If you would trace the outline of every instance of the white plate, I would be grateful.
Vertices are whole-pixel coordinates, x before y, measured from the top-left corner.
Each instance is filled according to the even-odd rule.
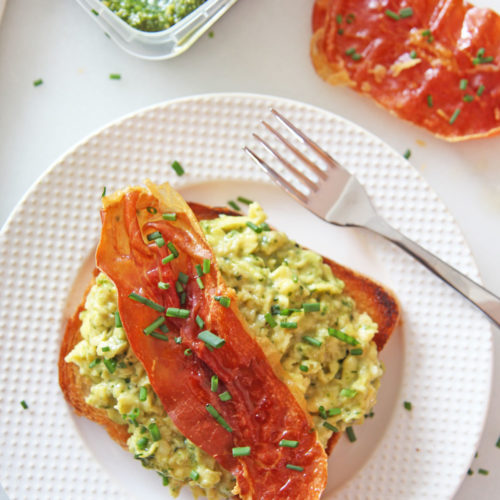
[[[63,399],[57,380],[57,356],[64,327],[86,285],[99,232],[99,206],[103,185],[109,192],[151,178],[154,182],[170,181],[190,199],[220,205],[240,194],[261,201],[273,223],[301,243],[392,286],[403,308],[403,324],[382,354],[387,367],[374,417],[355,430],[359,440],[352,444],[343,439],[330,459],[329,481],[324,499],[378,498],[391,499],[450,498],[457,489],[475,451],[487,409],[492,371],[492,338],[488,322],[463,299],[396,248],[358,230],[337,228],[317,219],[273,187],[241,150],[272,104],[313,137],[360,178],[382,214],[405,233],[477,280],[477,269],[455,221],[418,173],[398,154],[369,133],[335,115],[301,103],[270,97],[232,94],[201,96],[164,103],[109,125],[65,154],[34,186],[17,207],[0,234],[0,347],[1,384],[0,477],[7,494],[14,498],[125,498],[169,498],[158,477],[113,443],[97,425],[74,416]],[[178,178],[168,165],[176,158],[184,165],[187,174]],[[412,401],[413,411],[403,409],[403,401]],[[23,410],[19,401],[26,400],[30,409]],[[180,498],[191,498],[187,489]]]

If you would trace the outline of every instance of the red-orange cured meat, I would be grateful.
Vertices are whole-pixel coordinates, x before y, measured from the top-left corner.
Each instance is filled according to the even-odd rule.
[[[261,349],[249,332],[238,311],[233,292],[223,282],[213,255],[193,214],[185,202],[167,184],[159,187],[148,183],[149,191],[135,187],[105,198],[102,214],[103,227],[96,257],[98,266],[117,286],[119,312],[132,349],[147,371],[152,386],[177,428],[190,440],[211,455],[236,477],[241,497],[247,499],[318,499],[325,487],[327,472],[326,454],[319,442],[309,417],[283,382],[279,380]],[[189,317],[183,319],[167,317],[164,323],[169,327],[168,341],[146,335],[143,329],[165,314],[129,298],[132,291],[166,308],[172,307],[190,310]],[[179,256],[164,265],[161,260],[172,252],[167,244],[160,246],[154,241],[148,241],[147,235],[159,231],[165,242],[174,244]],[[201,330],[208,330],[224,340],[225,344],[219,348],[209,348],[198,336]],[[181,306],[176,286],[180,271],[188,275],[185,303]],[[202,265],[205,258],[211,261],[210,271],[202,276],[203,290],[197,282],[196,264]],[[236,458],[232,455],[233,447],[251,446],[250,455]],[[207,404],[212,405],[231,429],[223,426],[207,411]],[[283,439],[300,441],[297,448],[280,447],[278,442]],[[212,375],[219,376],[219,390],[213,393],[210,383]],[[177,212],[176,221],[163,220],[161,213]],[[221,296],[231,298],[231,304],[227,308],[214,298]],[[219,393],[228,390],[233,399],[224,402],[219,399]],[[166,291],[158,287],[159,281],[170,284]],[[197,316],[203,319],[205,325],[201,329],[196,321]],[[297,466],[303,470],[290,470],[286,464]],[[181,344],[174,341],[175,337],[181,337]]]
[[[475,7],[460,0],[437,0],[418,1],[396,0],[315,0],[312,21],[314,34],[311,43],[311,57],[316,70],[321,77],[333,84],[343,83],[372,98],[399,117],[424,127],[441,138],[454,141],[490,136],[500,133],[500,16],[492,10]]]

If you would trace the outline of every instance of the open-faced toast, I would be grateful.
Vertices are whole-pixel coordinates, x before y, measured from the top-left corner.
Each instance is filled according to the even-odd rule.
[[[85,399],[88,394],[89,386],[88,381],[81,375],[77,365],[64,361],[67,355],[81,339],[80,332],[81,323],[79,316],[84,306],[86,296],[95,280],[96,272],[79,308],[68,322],[62,343],[59,360],[59,379],[61,387],[66,399],[78,415],[84,416],[104,426],[111,437],[123,447],[127,449],[127,440],[129,436],[127,424],[122,425],[110,420],[105,410],[98,409],[86,403]],[[328,259],[323,259],[331,268],[335,276],[343,281],[345,285],[344,290],[356,303],[359,310],[367,313],[378,326],[378,332],[374,338],[377,348],[381,350],[397,325],[399,317],[399,309],[397,301],[393,294],[372,280]],[[224,208],[216,208],[190,202],[190,207],[199,220],[208,220],[217,218],[220,214],[233,215],[239,215],[235,212]],[[336,432],[329,439],[326,450],[329,455],[340,436],[340,432]]]

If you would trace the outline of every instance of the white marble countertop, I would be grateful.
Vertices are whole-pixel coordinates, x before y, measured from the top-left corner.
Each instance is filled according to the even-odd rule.
[[[247,92],[277,95],[307,102],[330,110],[367,128],[401,152],[411,148],[411,162],[423,175],[449,208],[461,227],[469,243],[486,286],[500,296],[500,274],[497,261],[500,250],[500,137],[459,144],[449,144],[436,139],[426,132],[393,117],[366,99],[347,89],[330,87],[317,77],[309,60],[308,49],[312,0],[240,0],[215,26],[213,39],[205,36],[186,53],[172,60],[155,62],[139,60],[123,52],[109,40],[74,0],[9,0],[0,25],[0,132],[0,224],[4,223],[15,205],[38,177],[71,146],[107,123],[142,107],[177,97],[210,92]],[[497,498],[500,487],[500,450],[494,445],[500,436],[500,381],[497,374],[494,380],[489,413],[473,469],[486,468],[491,474],[467,476],[456,496],[456,500]],[[495,331],[495,365],[500,366],[500,332]],[[122,80],[109,80],[109,73],[121,73]],[[490,0],[490,4],[500,11],[500,0]],[[43,85],[34,88],[33,81],[42,78]]]

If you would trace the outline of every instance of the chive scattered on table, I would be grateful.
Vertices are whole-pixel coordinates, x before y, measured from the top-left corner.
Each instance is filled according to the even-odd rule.
[[[120,80],[121,78],[121,74],[115,73],[111,73],[109,76],[110,79],[115,80]]]
[[[103,189],[101,196],[101,198],[105,197],[106,195],[106,186],[104,186]]]
[[[481,468],[479,468],[477,472],[478,472],[478,474],[484,475],[488,475],[489,473],[489,471],[485,469]]]
[[[43,80],[42,79],[38,79],[33,82],[33,86],[37,87],[43,84]]]
[[[27,405],[26,401],[22,400],[21,402],[20,400],[20,403],[23,408],[24,410],[25,408],[25,410],[29,408],[28,403]]]

